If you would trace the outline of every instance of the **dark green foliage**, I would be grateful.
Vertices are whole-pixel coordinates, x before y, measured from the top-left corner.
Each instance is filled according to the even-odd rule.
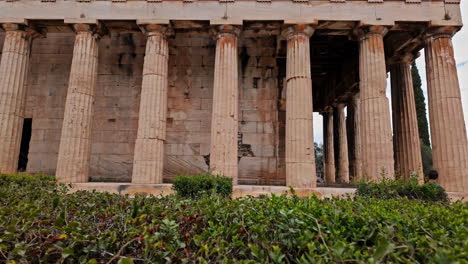
[[[50,178],[16,178],[0,176],[0,264],[14,260],[19,263],[346,263],[467,263],[468,207],[465,203],[435,203],[403,198],[386,200],[364,197],[343,200],[276,196],[257,198],[226,199],[219,196],[204,196],[199,199],[186,199],[176,196],[161,198],[137,196],[132,198],[114,194],[79,191],[69,195],[64,188],[56,186]]]
[[[356,192],[357,196],[368,197],[372,197],[382,199],[407,198],[428,201],[435,201],[448,202],[448,196],[444,189],[437,184],[433,183],[428,183],[421,185],[418,184],[418,180],[415,178],[407,180],[391,180],[385,179],[379,183],[358,183]]]
[[[415,99],[417,118],[418,122],[418,127],[420,138],[425,145],[429,147],[431,146],[429,137],[428,120],[427,122],[426,107],[425,98],[423,93],[421,80],[418,69],[414,61],[411,68],[413,84]]]
[[[226,197],[231,195],[233,187],[231,178],[221,176],[217,176],[209,174],[198,174],[196,175],[182,175],[176,176],[173,184],[173,188],[176,192],[176,193],[182,197],[189,198],[198,198],[203,195],[217,194]]]
[[[433,169],[433,168],[432,149],[427,145],[422,142],[421,143],[421,155],[423,166],[424,175],[427,175],[428,172]]]
[[[316,168],[316,174],[317,178],[323,178],[323,174],[324,170],[323,165],[324,160],[323,162],[324,157],[323,152],[323,144],[319,144],[315,142],[314,143],[315,160]]]

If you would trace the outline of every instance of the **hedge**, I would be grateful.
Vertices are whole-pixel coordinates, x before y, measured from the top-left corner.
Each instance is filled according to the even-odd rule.
[[[133,198],[115,194],[79,191],[72,194],[66,194],[66,187],[55,184],[52,178],[21,176],[0,176],[0,262],[21,263],[345,263],[466,263],[468,259],[467,205],[461,202],[451,203],[427,202],[402,198],[385,200],[366,197],[321,200],[315,197],[303,199],[297,197],[275,196],[233,199],[216,196],[188,199],[172,196],[162,198],[137,196]]]
[[[224,197],[228,197],[232,194],[233,190],[232,178],[225,177],[216,175],[206,174],[197,174],[195,175],[179,175],[175,177],[173,184],[173,188],[176,192],[179,195],[186,198],[200,198],[200,196],[217,194]]]
[[[429,201],[435,201],[448,202],[449,200],[447,193],[442,187],[435,183],[431,183],[419,184],[417,178],[413,178],[406,180],[398,180],[385,179],[379,183],[371,183],[361,182],[357,184],[356,195],[366,197],[373,197],[381,199],[391,199],[401,197],[405,197],[409,199],[415,199]]]

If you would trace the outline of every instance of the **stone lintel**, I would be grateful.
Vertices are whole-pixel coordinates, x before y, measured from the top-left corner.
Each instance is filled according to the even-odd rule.
[[[225,17],[226,18],[222,17],[224,18],[215,19],[211,19],[210,21],[210,25],[214,26],[219,25],[225,25],[242,26],[243,24],[243,20],[241,19],[237,19]]]
[[[13,24],[28,25],[29,23],[30,22],[26,19],[22,18],[4,18],[0,17],[0,24]]]
[[[443,1],[424,1],[417,5],[403,1],[385,1],[377,5],[362,1],[348,1],[344,4],[337,5],[331,1],[311,1],[306,4],[287,1],[273,1],[267,5],[263,4],[259,5],[257,1],[238,1],[230,3],[227,10],[225,4],[221,4],[217,1],[197,1],[192,4],[187,4],[182,1],[163,1],[156,5],[148,5],[146,1],[128,1],[123,3],[111,5],[109,1],[94,1],[85,4],[74,1],[56,1],[52,7],[39,1],[29,1],[25,5],[23,0],[11,3],[0,0],[0,9],[11,18],[46,20],[75,19],[80,19],[85,16],[85,19],[110,20],[117,18],[121,20],[154,19],[152,18],[165,19],[192,20],[193,19],[213,21],[224,24],[244,20],[279,20],[295,22],[304,22],[312,18],[322,21],[337,20],[360,21],[365,24],[382,25],[390,25],[398,21],[430,22],[436,25],[462,25],[460,6],[456,4],[445,5]]]
[[[170,20],[168,19],[137,19],[136,22],[136,24],[140,26],[143,25],[157,24],[164,25],[168,25],[170,24]]]
[[[67,24],[90,24],[98,25],[98,20],[93,18],[66,18],[65,20],[64,18],[64,23]]]

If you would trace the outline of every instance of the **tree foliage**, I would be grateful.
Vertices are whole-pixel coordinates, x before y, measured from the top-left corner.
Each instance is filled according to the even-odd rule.
[[[429,137],[428,120],[427,121],[426,106],[425,99],[422,88],[422,84],[418,69],[414,61],[411,68],[413,84],[415,99],[416,109],[418,124],[419,134],[420,138],[425,145],[431,146]]]
[[[419,134],[420,139],[421,143],[421,153],[423,165],[423,170],[425,174],[433,168],[432,152],[431,148],[431,144],[429,136],[429,130],[427,116],[425,99],[422,88],[422,84],[418,69],[414,61],[411,68],[412,75],[414,92],[417,117]]]

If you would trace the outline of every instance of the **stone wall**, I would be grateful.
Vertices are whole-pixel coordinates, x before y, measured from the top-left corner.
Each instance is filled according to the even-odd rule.
[[[113,34],[100,40],[99,49],[99,67],[96,91],[92,150],[90,172],[91,181],[131,181],[133,154],[137,128],[143,63],[146,41],[142,33],[128,34]],[[193,173],[207,171],[209,166],[210,132],[214,66],[215,42],[207,30],[177,30],[174,38],[169,39],[170,50],[168,88],[168,108],[166,152],[164,168],[165,182],[180,173]],[[284,173],[280,168],[278,149],[279,134],[278,129],[278,70],[275,57],[277,40],[271,37],[241,38],[239,50],[240,66],[239,163],[239,177],[241,183],[260,184],[284,184]],[[32,50],[31,65],[28,83],[27,118],[34,118],[29,156],[28,171],[54,174],[56,165],[69,74],[73,50],[74,33],[48,33],[47,38],[34,40]],[[3,44],[3,36],[0,34],[0,48]]]

